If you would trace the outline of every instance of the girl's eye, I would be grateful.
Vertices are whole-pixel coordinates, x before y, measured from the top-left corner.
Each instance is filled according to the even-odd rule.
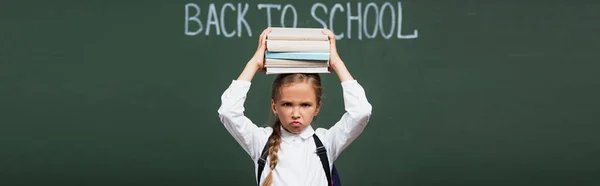
[[[308,104],[303,104],[300,106],[305,107],[310,107],[312,105]]]
[[[286,106],[291,106],[291,103],[284,103],[281,105]]]

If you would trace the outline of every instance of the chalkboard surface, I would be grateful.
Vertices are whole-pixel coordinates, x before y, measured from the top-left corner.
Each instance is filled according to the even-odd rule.
[[[339,52],[352,74],[365,89],[373,108],[373,115],[365,131],[336,161],[344,185],[467,186],[600,185],[600,119],[600,70],[599,3],[590,0],[572,1],[347,1],[70,1],[4,1],[0,5],[0,186],[21,185],[114,185],[254,185],[253,162],[219,122],[217,112],[221,94],[240,72],[256,48],[257,36],[267,26],[330,28],[338,35]],[[269,91],[274,76],[260,74],[255,77],[246,104],[246,115],[261,127],[269,125]],[[323,109],[313,126],[329,128],[343,113],[341,87],[335,74],[323,74],[322,78],[325,90]]]

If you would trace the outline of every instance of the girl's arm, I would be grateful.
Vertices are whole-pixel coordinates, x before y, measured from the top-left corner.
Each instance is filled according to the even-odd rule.
[[[335,42],[336,41],[335,36],[331,31],[324,29],[324,34],[328,35],[330,39],[330,66],[336,73],[342,83],[345,113],[337,123],[328,130],[316,132],[324,134],[327,142],[326,146],[331,163],[333,163],[345,148],[359,136],[365,128],[371,114],[372,106],[368,101],[365,92],[363,88],[351,75],[338,54]]]
[[[327,35],[328,35],[330,43],[330,59],[329,63],[331,68],[338,76],[341,82],[344,82],[350,80],[354,80],[344,63],[341,59],[337,51],[336,44],[336,40],[335,36],[333,32],[327,29],[323,29],[323,33]]]
[[[250,59],[240,75],[239,76],[237,80],[246,81],[250,82],[253,78],[255,74],[258,70],[263,70],[264,68],[264,59],[266,48],[266,40],[267,34],[271,32],[271,28],[268,28],[263,31],[259,37],[258,47],[257,50],[252,58]]]
[[[260,128],[254,124],[251,120],[244,115],[244,105],[251,83],[250,83],[257,70],[262,69],[264,60],[265,42],[266,35],[270,29],[266,29],[260,36],[258,48],[254,56],[246,65],[246,66],[236,81],[233,81],[226,91],[221,95],[221,105],[218,110],[220,120],[224,125],[227,130],[242,147],[254,160],[258,158],[260,149],[266,141],[260,141],[266,136],[270,135],[270,128]]]

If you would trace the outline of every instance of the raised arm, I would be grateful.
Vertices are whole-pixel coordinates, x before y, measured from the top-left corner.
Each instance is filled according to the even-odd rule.
[[[329,60],[330,67],[338,76],[341,82],[344,82],[350,80],[354,80],[344,63],[340,57],[337,51],[335,34],[331,31],[327,29],[323,29],[323,33],[327,35],[329,39],[330,43],[330,62]]]
[[[232,81],[231,85],[227,89],[221,96],[221,105],[218,110],[220,120],[224,125],[227,130],[242,147],[253,159],[257,159],[261,146],[265,144],[259,140],[270,134],[270,128],[260,128],[254,124],[251,120],[244,115],[245,108],[244,107],[245,100],[251,84],[250,82],[258,70],[262,69],[264,61],[264,53],[266,49],[265,42],[266,35],[271,29],[266,29],[260,36],[258,49],[253,57],[247,64],[237,80]]]
[[[343,62],[337,52],[335,35],[331,31],[324,29],[323,33],[329,36],[330,40],[330,65],[340,79],[343,90],[344,105],[345,111],[346,111],[338,122],[328,130],[324,131],[330,160],[331,163],[335,161],[342,151],[360,135],[366,126],[370,117],[372,108],[371,104],[368,101],[363,87],[353,78]]]
[[[259,40],[257,50],[252,58],[250,59],[240,75],[239,76],[237,80],[247,81],[250,82],[253,78],[255,74],[258,70],[264,70],[264,59],[266,48],[266,40],[267,34],[271,32],[271,28],[268,28],[263,31],[259,37]]]

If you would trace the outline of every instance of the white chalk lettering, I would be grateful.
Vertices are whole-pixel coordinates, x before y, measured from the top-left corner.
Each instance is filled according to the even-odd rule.
[[[220,33],[218,18],[215,7],[213,3],[212,2],[209,6],[209,10],[208,15],[206,29],[205,35],[207,36],[210,34],[211,26],[212,25],[215,27],[217,35],[220,35]]]
[[[275,9],[279,10],[281,9],[281,5],[277,4],[258,4],[257,7],[260,10],[264,8],[266,8],[267,14],[267,27],[271,27],[272,25],[272,21],[271,23],[272,18],[271,13],[271,8],[277,8]]]
[[[401,3],[402,2],[398,1],[398,23],[397,38],[402,39],[413,39],[418,37],[418,32],[415,28],[413,31],[413,34],[409,35],[403,35],[401,34],[402,30],[402,8]]]
[[[237,7],[238,13],[237,20],[238,32],[237,30],[238,37],[241,37],[242,31],[242,26],[245,26],[247,32],[250,37],[252,36],[252,33],[249,25],[245,18],[245,16],[248,10],[249,5],[246,3],[244,4],[244,8],[242,12],[242,3],[238,3],[238,9]]]
[[[387,39],[391,38],[392,35],[394,31],[395,25],[395,12],[393,7],[391,3],[387,2],[382,5],[378,19],[379,19],[379,26],[380,32],[383,38]],[[384,29],[383,17],[385,13],[386,9],[386,7],[389,7],[391,15],[391,24],[389,33],[385,34]]]
[[[266,18],[267,27],[271,27],[275,26],[296,28],[299,23],[304,26],[311,27],[329,28],[335,35],[337,40],[344,39],[352,40],[375,39],[379,38],[387,40],[392,39],[414,39],[418,38],[418,31],[416,28],[408,29],[411,25],[405,25],[403,7],[401,1],[395,2],[397,6],[394,6],[394,2],[384,2],[380,3],[372,2],[356,2],[346,1],[346,3],[332,3],[326,4],[322,2],[317,2],[313,3],[308,14],[302,14],[303,10],[298,8],[293,4],[260,3],[256,5],[254,10],[263,11]],[[251,26],[247,20],[245,15],[251,15],[255,16],[257,14],[249,14],[250,3],[238,3],[226,2],[220,7],[214,3],[207,3],[208,11],[201,12],[201,6],[195,3],[185,3],[185,13],[184,34],[190,36],[195,36],[201,33],[204,37],[214,35],[228,38],[236,37],[240,38],[244,36],[252,37],[252,31]],[[237,28],[233,28],[234,24],[231,16],[237,12]],[[279,18],[279,22],[272,23],[274,18]],[[228,17],[231,22],[225,22]],[[342,25],[345,25],[345,30]]]
[[[234,29],[233,32],[229,32],[228,34],[226,27],[225,26],[225,12],[226,8],[229,8],[235,11],[235,8],[233,4],[229,3],[225,3],[221,8],[220,26],[224,36],[228,38],[230,38],[234,36],[236,32]]]
[[[193,3],[189,3],[185,5],[185,35],[189,35],[192,36],[196,35],[201,32],[202,32],[203,28],[202,22],[201,21],[198,17],[201,11],[200,12],[200,8],[197,4]],[[189,29],[189,22],[192,21],[196,21],[194,22],[198,23],[198,29],[195,31],[191,32]],[[194,16],[190,17],[189,14],[190,7],[192,7],[195,9],[196,13]]]
[[[292,28],[296,28],[297,26],[297,14],[296,10],[294,6],[290,4],[286,4],[288,5],[285,5],[281,14],[281,19],[280,17],[281,25],[282,27],[286,27],[285,24],[285,18],[287,10],[290,9],[292,10],[294,18],[293,21]]]
[[[340,12],[344,12],[344,8],[341,4],[337,3],[332,7],[330,14],[329,24],[329,28],[335,35],[337,41],[344,38],[344,32],[338,35],[339,34],[335,34],[334,26],[334,21],[335,13],[337,9],[341,9]]]
[[[375,17],[377,20],[379,16],[378,17],[379,11],[377,6],[375,3],[371,2],[366,5],[365,10],[363,16],[363,29],[366,37],[369,38],[375,38],[375,37],[377,34],[379,21],[376,20],[375,23],[373,30],[373,31],[370,35],[367,28],[368,24],[368,19],[367,19],[369,14],[368,14],[370,9],[368,8],[372,8],[374,9]]]
[[[324,20],[321,19],[317,17],[315,12],[317,8],[319,8],[323,9],[326,14],[327,12],[327,7],[322,3],[315,3],[311,8],[311,15],[316,21],[320,23],[322,28],[327,28],[327,25]]]
[[[356,16],[352,16],[352,13],[351,4],[349,1],[347,4],[347,33],[348,39],[351,39],[352,33],[351,35],[352,21],[356,21],[358,24],[358,39],[362,41],[361,16],[362,18],[361,14],[362,6],[361,2],[358,2],[357,5],[357,14]]]

